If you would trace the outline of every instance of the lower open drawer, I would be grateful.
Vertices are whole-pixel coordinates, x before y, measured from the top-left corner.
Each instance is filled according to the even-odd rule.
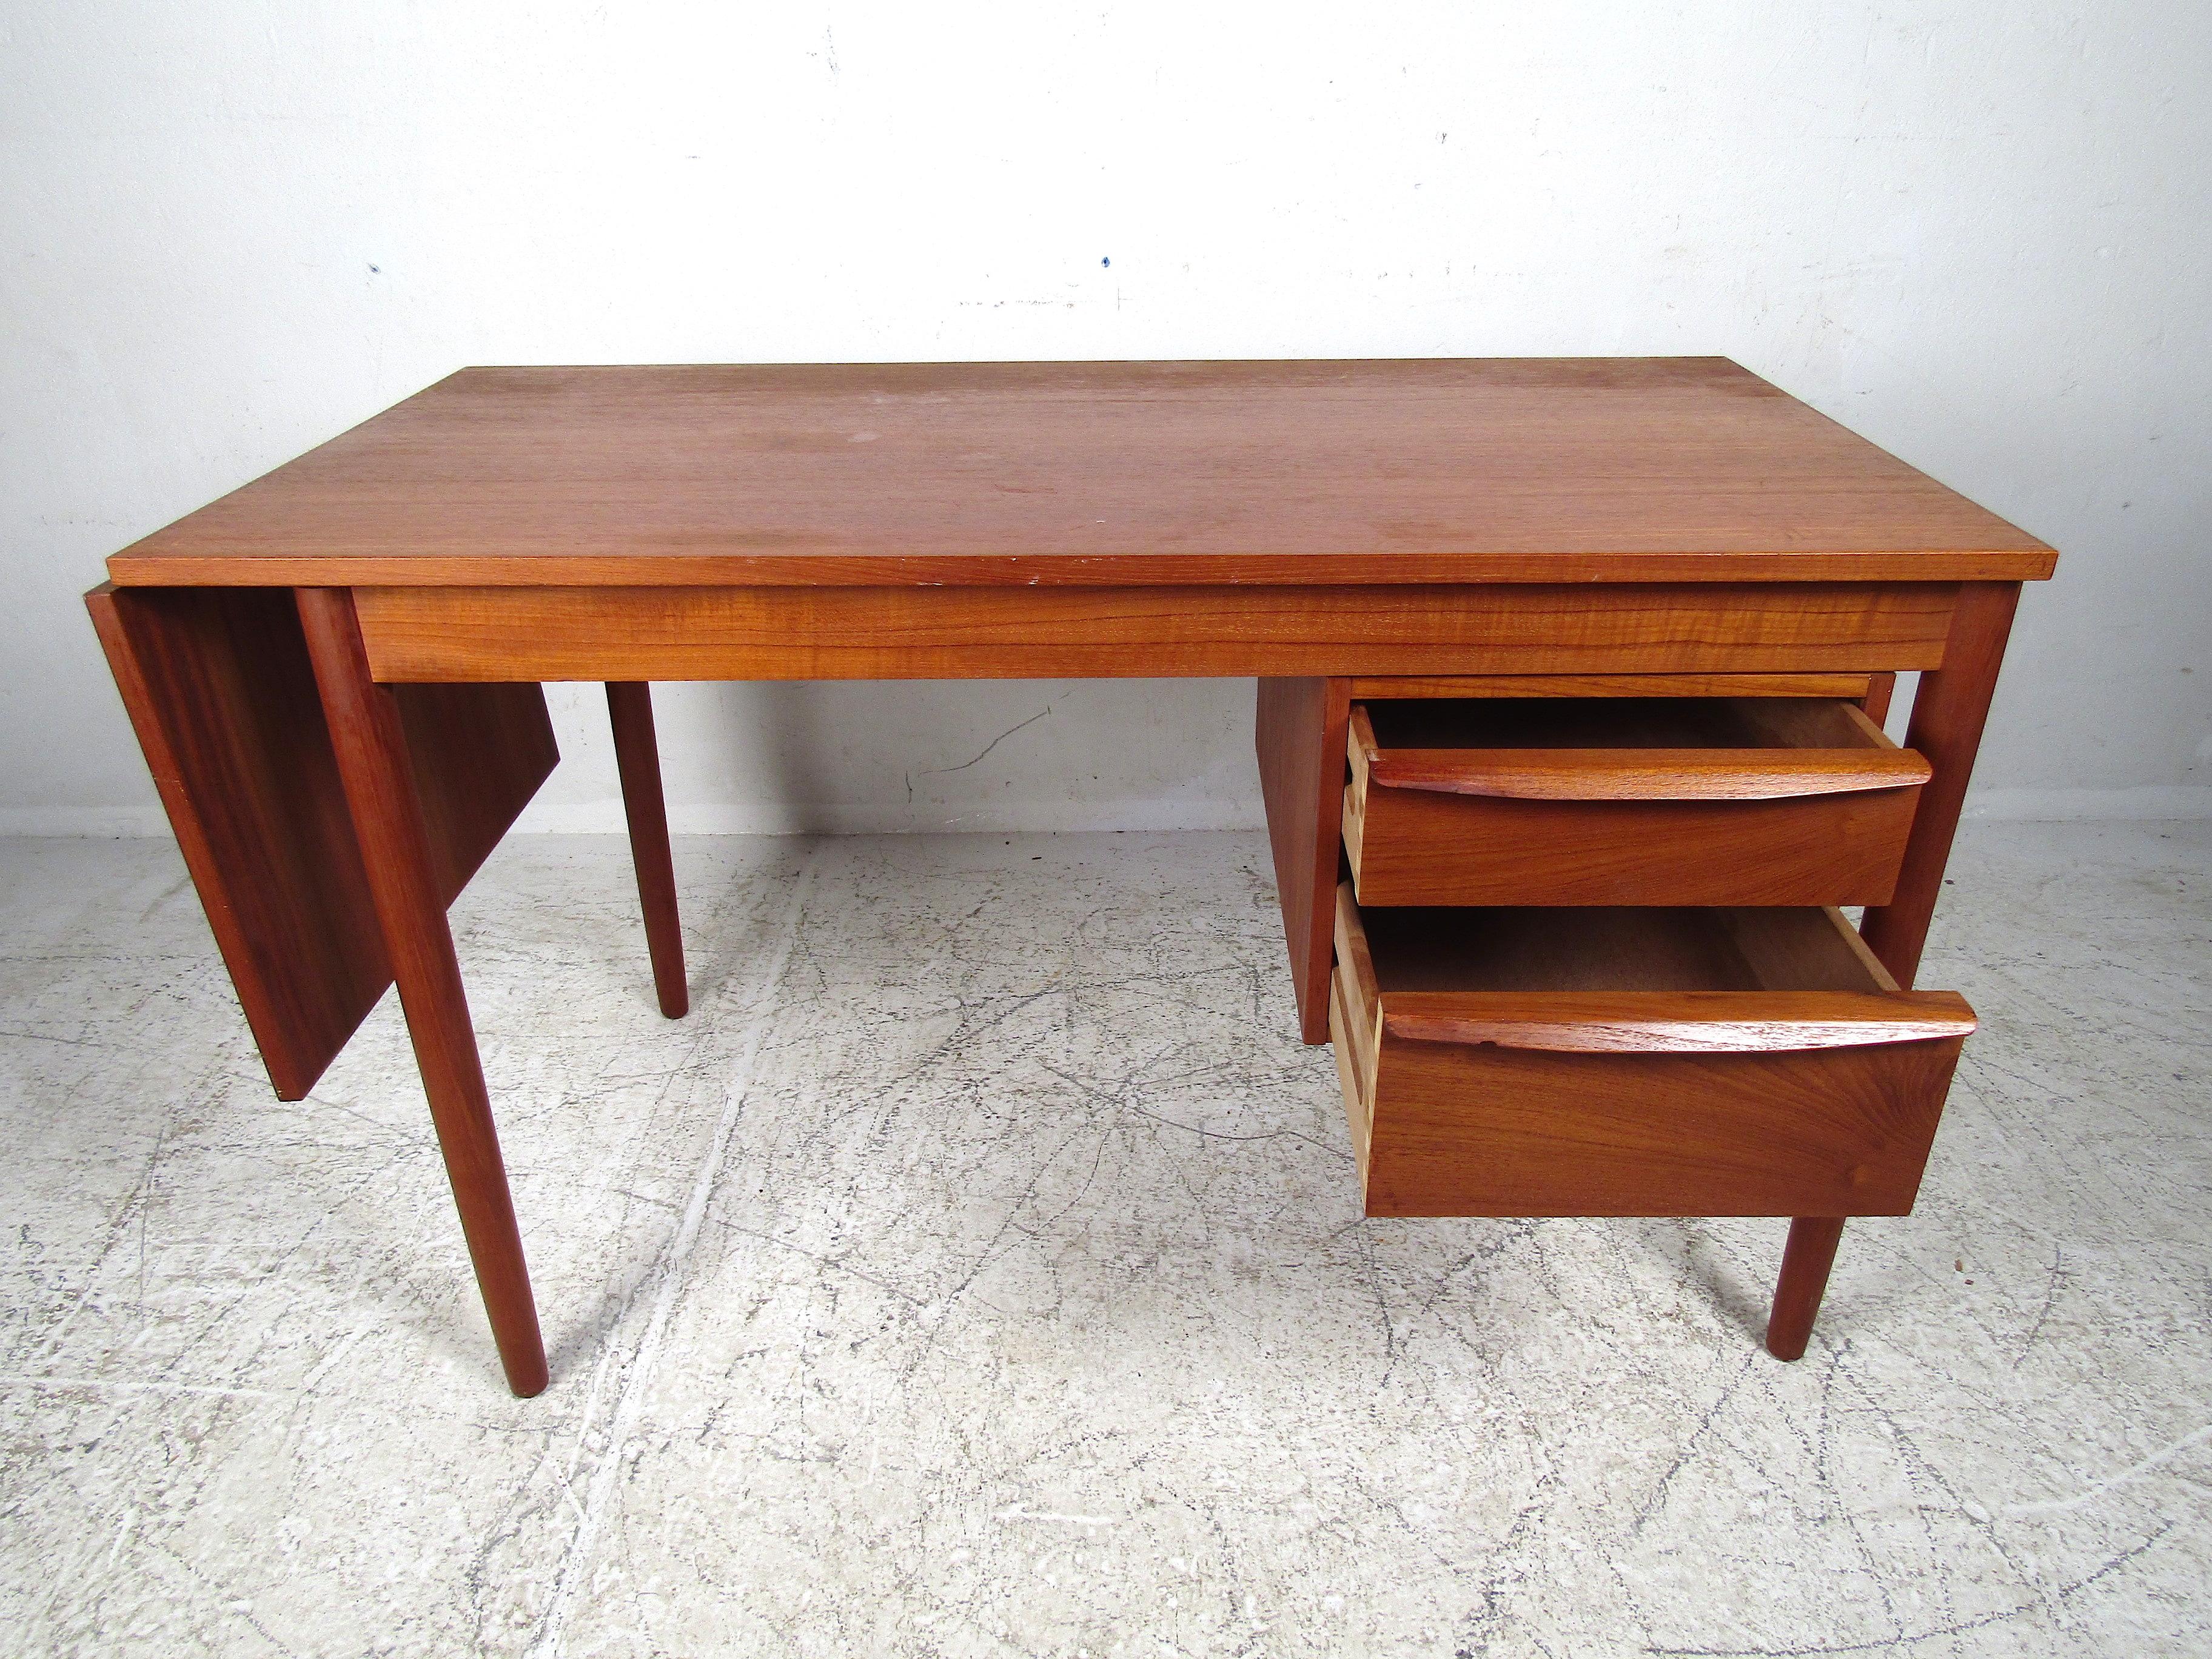
[[[1834,909],[1359,909],[1348,882],[1339,891],[1330,1024],[1370,1215],[1902,1215],[1911,1206],[1972,1011],[1954,993],[1903,993]]]

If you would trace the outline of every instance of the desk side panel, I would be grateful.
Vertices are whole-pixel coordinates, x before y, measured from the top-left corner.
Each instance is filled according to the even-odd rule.
[[[1342,678],[1275,678],[1258,680],[1255,744],[1303,1038],[1309,1045],[1327,1042],[1334,896],[1339,878],[1340,808],[1344,786],[1349,682]]]
[[[392,981],[290,589],[114,589],[104,586],[87,595],[88,608],[276,1091],[285,1099],[303,1097]],[[400,688],[398,696],[439,880],[450,904],[558,758],[541,689],[532,684],[494,686]]]

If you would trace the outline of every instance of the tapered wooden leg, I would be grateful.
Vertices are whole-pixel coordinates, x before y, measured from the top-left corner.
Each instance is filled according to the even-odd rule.
[[[1923,788],[1892,902],[1867,909],[1861,931],[1869,946],[1902,988],[1913,986],[1989,711],[2020,592],[2018,583],[1966,583],[1960,587],[1941,667],[1923,673],[1914,701],[1905,744],[1929,761],[1934,775]],[[1771,1314],[1765,1346],[1785,1361],[1802,1357],[1844,1229],[1841,1218],[1802,1217],[1793,1218]],[[1887,712],[1895,676],[1876,675],[1865,702],[1870,716],[1879,722]]]
[[[1987,717],[2021,588],[2018,583],[1966,583],[1959,590],[1941,667],[1923,673],[1914,701],[1905,744],[1928,759],[1934,773],[1922,790],[1891,902],[1867,911],[1861,927],[1865,942],[1903,988],[1912,987]]]
[[[1823,1296],[1844,1224],[1843,1218],[1800,1217],[1791,1222],[1765,1341],[1769,1352],[1778,1358],[1791,1362],[1803,1356]]]
[[[508,1384],[520,1396],[535,1395],[546,1386],[548,1371],[526,1262],[452,937],[440,895],[395,696],[372,680],[349,589],[299,589],[298,607],[342,784],[469,1249]]]
[[[688,1012],[688,994],[672,856],[649,686],[642,683],[607,683],[605,689],[650,957],[661,1012],[672,1020]]]

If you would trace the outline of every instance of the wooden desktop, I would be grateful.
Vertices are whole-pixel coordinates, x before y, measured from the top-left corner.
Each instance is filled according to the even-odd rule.
[[[528,1395],[547,1382],[544,1346],[446,910],[557,761],[542,682],[605,682],[659,1005],[678,1018],[688,1004],[648,686],[655,680],[1243,676],[1258,679],[1257,751],[1303,1038],[1334,1043],[1369,1215],[1775,1215],[1792,1218],[1766,1342],[1784,1359],[1802,1354],[1845,1218],[1910,1210],[1972,1012],[1954,994],[1911,990],[2022,582],[2051,574],[2051,550],[1722,359],[544,368],[467,369],[117,555],[87,603],[275,1089],[301,1098],[386,988],[396,982],[507,1382]],[[1880,726],[1899,671],[1922,675],[1902,749]]]

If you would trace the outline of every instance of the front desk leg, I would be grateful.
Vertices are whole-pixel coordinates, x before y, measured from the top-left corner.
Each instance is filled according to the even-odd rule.
[[[1792,1219],[1765,1336],[1766,1348],[1778,1358],[1791,1362],[1802,1357],[1820,1307],[1844,1227],[1844,1218],[1802,1217]]]
[[[391,689],[372,680],[350,590],[301,588],[296,597],[306,641],[373,901],[407,1021],[462,1225],[508,1384],[517,1396],[532,1396],[545,1388],[549,1375],[528,1273],[452,936],[439,892],[396,699]]]
[[[2020,583],[1962,583],[1954,605],[1941,667],[1923,674],[1913,704],[1905,744],[1929,760],[1934,773],[1922,791],[1897,885],[1889,904],[1868,908],[1860,930],[1866,944],[1902,988],[1911,989],[1937,900],[2019,599]],[[1770,1352],[1787,1361],[1802,1357],[1844,1228],[1842,1218],[1794,1218],[1771,1313],[1766,1341]],[[1893,677],[1881,676],[1869,697],[1886,714]]]
[[[1903,988],[1911,988],[1938,896],[1996,686],[2020,593],[2019,583],[1966,583],[1958,592],[1941,667],[1923,673],[1914,699],[1905,744],[1931,763],[1932,775],[1922,789],[1895,890],[1888,904],[1868,908],[1860,929],[1867,945]]]

